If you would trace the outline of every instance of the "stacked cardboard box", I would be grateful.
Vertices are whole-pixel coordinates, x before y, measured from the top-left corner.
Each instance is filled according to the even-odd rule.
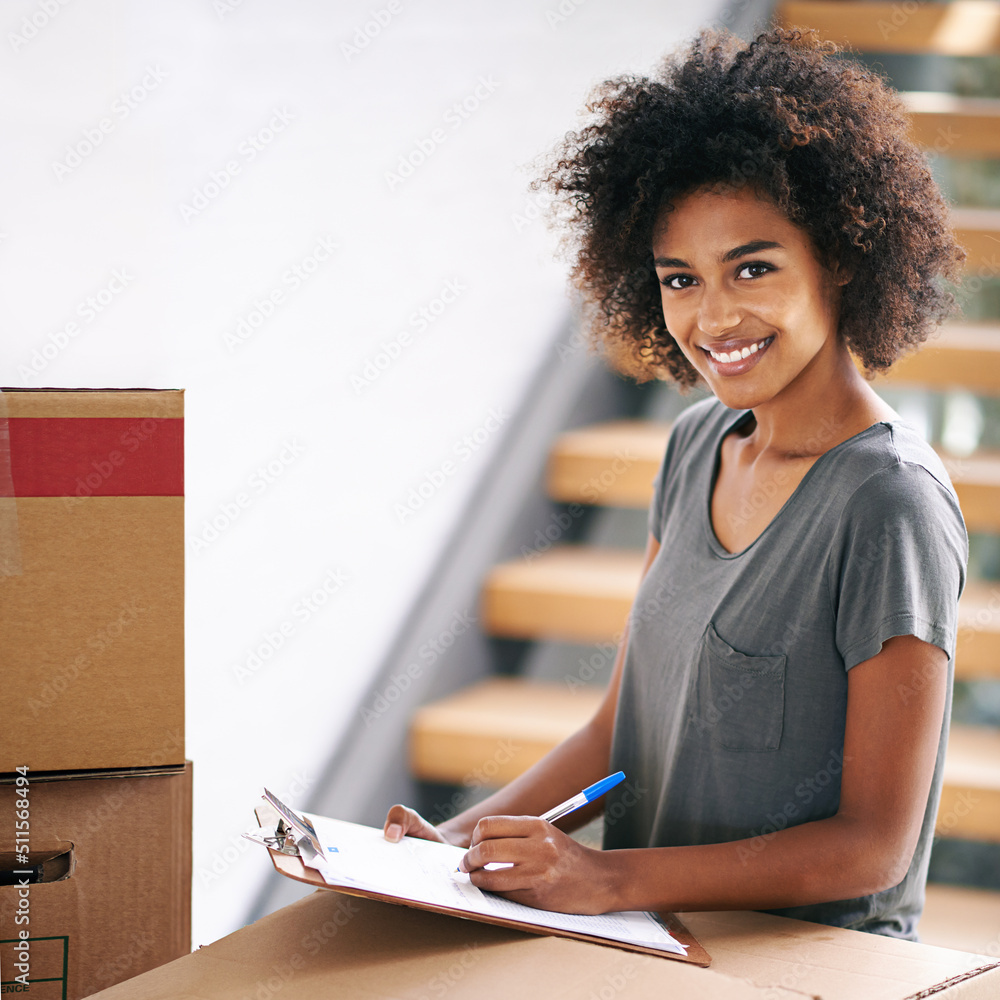
[[[34,997],[79,998],[190,951],[191,770],[184,757],[183,638],[183,393],[145,390],[8,390],[0,393],[0,625],[4,717],[0,740],[0,958],[4,993],[23,991]]]

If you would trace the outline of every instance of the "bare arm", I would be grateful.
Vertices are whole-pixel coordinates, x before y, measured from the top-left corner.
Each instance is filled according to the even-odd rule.
[[[627,624],[619,646],[608,689],[596,713],[586,725],[556,747],[540,761],[510,783],[481,802],[436,827],[405,806],[395,804],[389,811],[384,827],[386,839],[396,841],[405,834],[430,839],[437,839],[468,847],[479,820],[489,816],[536,816],[608,774],[612,734],[624,655],[628,640]],[[574,812],[556,825],[563,830],[577,829],[602,810],[599,802]],[[647,541],[642,573],[644,577],[660,546],[651,534]]]
[[[900,883],[915,850],[932,777],[947,691],[947,658],[943,651],[910,635],[889,639],[876,656],[850,670],[840,807],[836,815],[752,839],[720,844],[601,852],[585,848],[538,819],[496,816],[480,821],[464,864],[475,884],[541,908],[592,913],[623,909],[759,909],[801,905],[870,894]],[[487,871],[480,867],[492,861],[513,861],[513,868]],[[915,676],[927,683],[913,684]]]

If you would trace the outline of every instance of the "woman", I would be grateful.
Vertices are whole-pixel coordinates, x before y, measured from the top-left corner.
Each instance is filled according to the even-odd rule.
[[[919,342],[954,308],[943,279],[955,280],[963,257],[948,227],[947,210],[922,155],[908,142],[902,104],[878,77],[834,56],[835,47],[807,34],[777,30],[747,43],[707,31],[652,79],[625,78],[605,83],[589,106],[593,122],[566,140],[546,181],[561,198],[575,243],[575,277],[589,306],[589,321],[621,364],[643,379],[659,374],[686,386],[702,381],[715,396],[689,408],[675,424],[655,486],[643,579],[605,700],[590,723],[510,785],[436,829],[403,805],[391,808],[384,828],[390,841],[407,834],[471,847],[462,863],[475,884],[537,907],[565,911],[755,909],[913,939],[922,904],[947,735],[958,600],[964,583],[967,538],[953,489],[935,453],[872,390],[851,357],[873,373]],[[534,816],[618,768],[626,772],[632,788],[560,821],[560,830]],[[603,851],[582,847],[562,831],[588,821],[602,806],[608,809]]]

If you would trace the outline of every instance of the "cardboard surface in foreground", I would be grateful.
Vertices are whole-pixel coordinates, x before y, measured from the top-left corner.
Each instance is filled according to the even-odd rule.
[[[673,913],[664,912],[657,914],[676,941],[686,946],[687,954],[681,955],[640,944],[533,924],[513,919],[480,913],[473,913],[399,896],[392,896],[351,886],[330,886],[315,869],[305,866],[300,858],[269,849],[269,855],[277,871],[286,876],[322,889],[334,889],[343,893],[377,900],[470,920],[482,922],[541,935],[562,937],[654,956],[658,958],[692,963],[704,967],[711,965],[710,955]]]
[[[446,996],[451,1000],[508,1000],[512,997],[591,1000],[595,997],[706,1000],[799,1000],[811,996],[831,1000],[904,1000],[920,996],[943,1000],[994,1000],[1000,993],[1000,966],[984,957],[755,913],[684,914],[685,921],[714,958],[710,969],[562,938],[544,937],[471,921],[321,890],[179,960],[95,995],[102,1000],[326,1000],[332,997],[409,1000]]]

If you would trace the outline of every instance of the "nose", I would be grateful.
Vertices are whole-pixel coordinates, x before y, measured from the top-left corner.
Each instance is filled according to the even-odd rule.
[[[724,287],[705,288],[700,298],[697,319],[699,328],[703,333],[714,337],[724,334],[738,326],[743,316],[735,295],[728,289]]]

